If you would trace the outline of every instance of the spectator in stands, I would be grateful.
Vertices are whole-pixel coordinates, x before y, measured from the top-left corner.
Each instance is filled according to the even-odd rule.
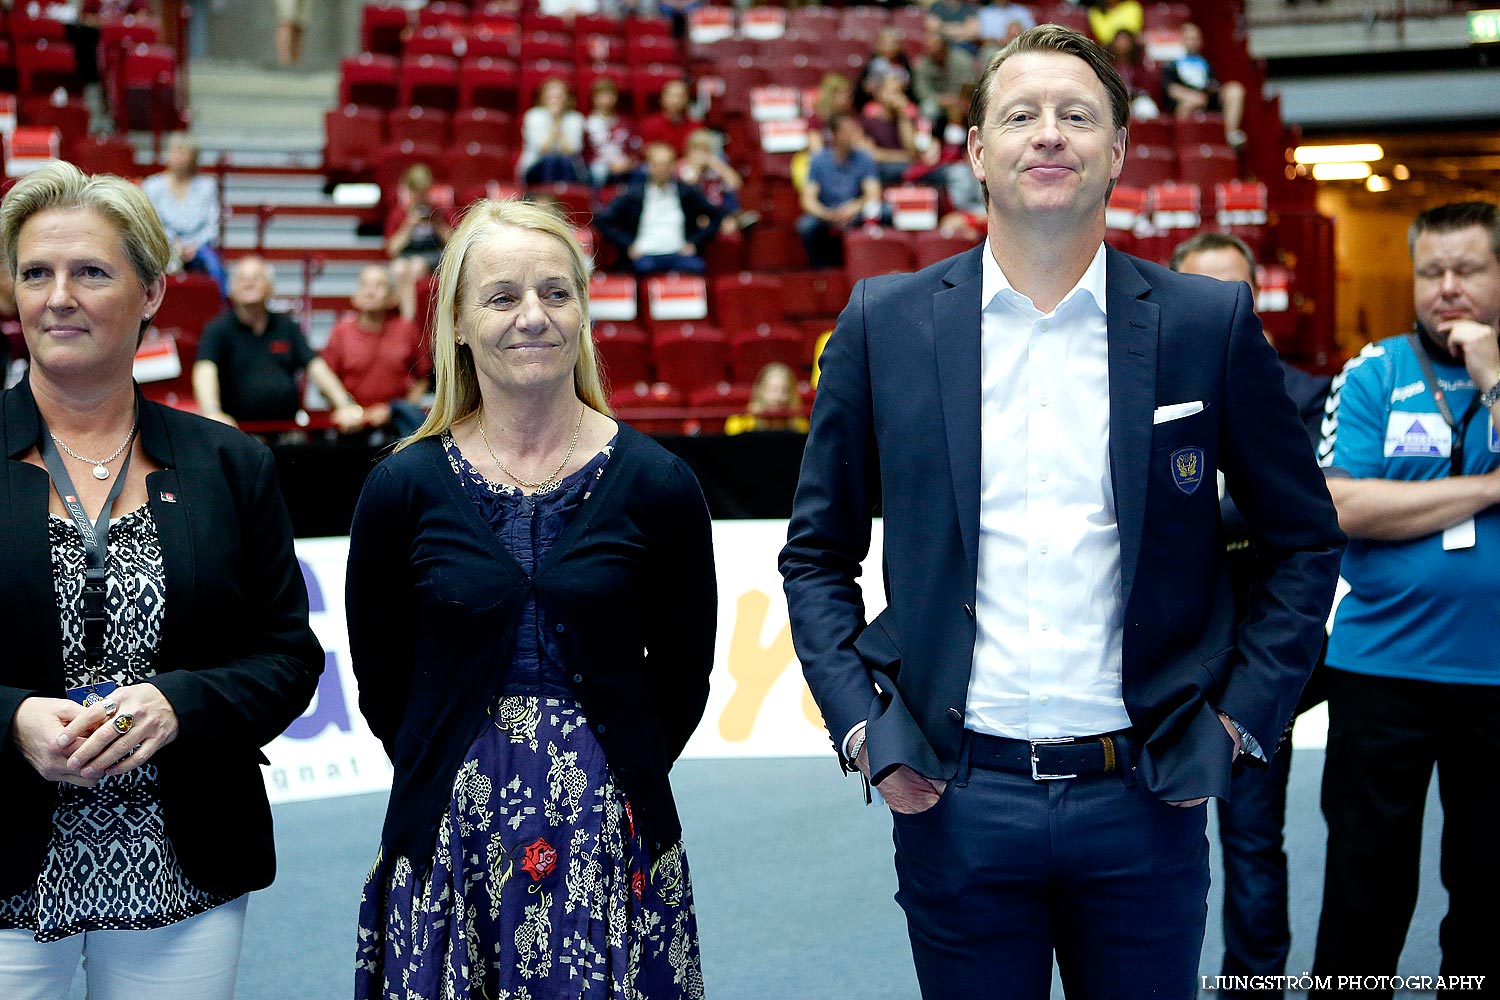
[[[302,407],[302,389],[298,377],[304,372],[334,407],[333,421],[341,431],[352,432],[364,426],[364,412],[330,368],[308,345],[300,326],[289,316],[269,311],[274,277],[271,266],[259,257],[249,256],[237,261],[230,274],[229,308],[204,327],[192,373],[195,398],[202,415],[236,426],[240,421],[292,421]]]
[[[899,183],[918,156],[916,141],[917,106],[908,99],[901,79],[893,74],[878,78],[874,85],[875,99],[864,106],[859,123],[870,144],[865,148],[875,160],[880,181],[886,185]]]
[[[797,391],[795,372],[787,365],[776,361],[764,366],[756,376],[746,414],[733,414],[725,420],[724,434],[731,435],[757,431],[788,430],[807,433],[808,421],[803,414]]]
[[[446,213],[432,202],[433,175],[429,167],[419,163],[409,168],[401,183],[403,197],[393,208],[385,223],[386,249],[397,290],[400,313],[403,319],[414,320],[417,314],[417,285],[435,269],[443,248],[452,232]]]
[[[837,114],[830,123],[834,138],[832,145],[813,156],[800,195],[802,213],[795,226],[806,250],[810,267],[817,268],[841,266],[843,259],[842,233],[848,228],[879,218],[882,211],[881,188],[875,159],[861,148],[865,139],[858,120],[847,114]]]
[[[590,175],[596,187],[623,182],[635,171],[642,142],[630,121],[618,113],[619,86],[612,78],[600,77],[591,85],[590,112],[585,121],[586,153]]]
[[[860,107],[876,99],[875,89],[879,78],[893,75],[900,78],[903,89],[910,89],[912,74],[912,64],[904,49],[903,33],[896,27],[886,27],[879,30],[874,39],[872,52],[855,84],[854,101]]]
[[[714,656],[717,595],[710,514],[688,465],[609,414],[589,329],[589,263],[568,222],[533,204],[481,200],[467,211],[443,263],[434,333],[436,393],[432,416],[367,478],[350,532],[346,598],[351,658],[362,712],[395,768],[378,857],[366,880],[359,920],[355,997],[580,997],[703,1000],[704,990],[691,883],[668,774],[703,715]]]
[[[847,76],[835,72],[829,72],[822,76],[813,105],[813,112],[808,119],[809,154],[816,154],[832,142],[830,123],[836,115],[854,113],[854,88]]]
[[[972,56],[978,54],[980,39],[980,29],[978,7],[972,0],[935,0],[927,8],[927,28],[939,30],[950,43],[963,48]]]
[[[996,0],[980,6],[977,12],[977,25],[979,41],[982,47],[1006,44],[1021,32],[1036,25],[1035,15],[1029,7],[1011,0]]]
[[[1166,108],[1181,120],[1200,112],[1223,112],[1226,143],[1237,149],[1245,145],[1246,135],[1241,129],[1245,100],[1245,90],[1242,84],[1232,81],[1220,83],[1207,59],[1202,55],[1203,35],[1197,25],[1189,22],[1182,25],[1181,38],[1184,53],[1163,68],[1163,87]]]
[[[978,79],[978,70],[973,55],[958,46],[951,46],[940,31],[929,28],[924,38],[924,51],[913,66],[912,91],[922,116],[929,121],[946,123],[948,107],[965,85],[973,85]]]
[[[669,80],[660,93],[660,107],[658,111],[644,117],[640,125],[640,135],[643,146],[655,143],[666,143],[679,157],[685,150],[688,136],[701,126],[689,116],[690,94],[688,84],[682,80]]]
[[[180,268],[189,272],[204,273],[213,278],[222,291],[227,291],[226,277],[216,247],[219,236],[221,210],[217,183],[198,172],[199,151],[196,142],[179,132],[168,139],[165,152],[165,170],[144,180],[142,187],[157,213],[171,243],[172,259],[169,270]]]
[[[675,179],[677,156],[665,142],[650,143],[645,150],[645,176],[634,181],[597,216],[594,224],[601,234],[619,248],[639,276],[670,271],[704,274],[706,267],[701,254],[708,241],[716,235],[722,222],[720,212],[697,187]]]
[[[1120,75],[1131,99],[1131,114],[1133,119],[1148,120],[1159,117],[1161,113],[1158,102],[1160,95],[1161,71],[1147,59],[1145,50],[1137,34],[1126,29],[1118,30],[1108,47],[1116,70]]]
[[[325,656],[308,624],[308,599],[271,453],[244,435],[142,397],[131,376],[136,348],[163,299],[170,246],[146,197],[129,182],[53,161],[21,179],[0,205],[0,248],[14,280],[33,364],[24,382],[0,396],[0,523],[6,526],[5,557],[0,563],[0,717],[4,722],[0,775],[5,810],[0,835],[0,995],[10,1000],[68,997],[81,960],[91,997],[227,998],[234,993],[248,893],[271,884],[275,867],[272,823],[258,751],[298,718],[316,691]]]
[[[1216,801],[1224,869],[1223,931],[1225,946],[1222,968],[1223,976],[1284,976],[1290,945],[1287,862],[1283,847],[1286,798],[1292,755],[1285,746],[1262,768],[1239,768],[1232,773],[1230,797]],[[1241,239],[1228,233],[1203,232],[1179,244],[1171,256],[1172,270],[1248,284],[1254,296],[1257,291],[1255,255]],[[1220,498],[1220,518],[1231,582],[1242,606],[1263,554],[1257,551],[1244,517],[1228,493]],[[1312,448],[1318,444],[1331,378],[1311,375],[1281,360],[1281,376],[1288,394],[1296,405]],[[1299,714],[1321,701],[1326,669],[1320,659],[1296,709]],[[1249,994],[1234,990],[1234,997]]]
[[[413,322],[393,314],[394,288],[388,269],[379,265],[364,268],[350,302],[354,311],[336,322],[320,355],[356,403],[363,407],[365,427],[374,428],[390,427],[399,435],[411,434],[426,416],[420,407],[433,366],[420,329]]]
[[[722,220],[720,231],[727,234],[738,231],[758,221],[758,213],[742,210],[739,193],[743,185],[742,177],[720,154],[720,137],[711,129],[698,129],[689,136],[686,151],[677,168],[677,179],[702,191],[719,213]]]
[[[1141,3],[1136,0],[1103,0],[1102,4],[1092,7],[1088,13],[1089,23],[1096,40],[1108,49],[1116,33],[1121,30],[1129,30],[1138,36],[1142,34],[1144,27],[1144,11]]]
[[[585,129],[585,117],[573,107],[573,97],[568,82],[554,76],[544,81],[539,88],[536,105],[526,111],[522,121],[522,148],[516,171],[528,185],[555,183],[585,183],[588,176],[583,160]]]
[[[300,62],[306,28],[309,18],[311,0],[275,0],[278,18],[277,31],[277,51],[279,64],[284,67],[295,66]]]

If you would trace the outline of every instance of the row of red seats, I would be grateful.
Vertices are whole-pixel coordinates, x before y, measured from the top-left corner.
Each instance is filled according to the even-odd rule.
[[[607,322],[594,325],[595,340],[609,383],[619,389],[639,382],[664,383],[689,393],[725,382],[751,383],[766,364],[781,363],[804,375],[811,367],[814,344],[824,330],[807,331],[788,324],[760,324],[753,328],[729,331],[699,322],[657,323],[649,330],[639,325]]]
[[[417,106],[450,111],[481,107],[517,112],[531,106],[542,83],[553,77],[564,79],[576,93],[587,93],[595,78],[611,77],[622,90],[622,110],[640,114],[655,106],[660,90],[670,80],[687,78],[685,69],[676,62],[633,64],[575,62],[568,58],[536,58],[518,63],[511,59],[486,56],[469,57],[459,60],[449,56],[425,54],[400,58],[364,53],[340,62],[339,103],[386,108]]]
[[[669,23],[663,18],[633,16],[619,19],[595,15],[580,15],[572,19],[533,13],[521,14],[503,4],[486,4],[478,8],[436,0],[413,12],[398,4],[367,4],[363,9],[361,23],[361,47],[364,52],[400,56],[418,32],[430,29],[461,35],[470,31],[482,29],[493,35],[514,37],[518,34],[540,32],[576,37],[597,36],[621,38],[633,44],[644,39],[672,38]]]

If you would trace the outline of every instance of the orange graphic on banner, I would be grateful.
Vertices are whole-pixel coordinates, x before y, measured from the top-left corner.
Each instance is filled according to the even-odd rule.
[[[736,601],[736,616],[728,653],[728,670],[736,686],[720,717],[719,729],[722,739],[740,743],[750,737],[756,719],[772,686],[787,668],[797,664],[789,624],[783,626],[768,646],[762,645],[760,639],[770,605],[770,597],[760,590],[749,590]],[[804,683],[802,697],[803,713],[811,723],[820,729],[824,724],[809,691]]]

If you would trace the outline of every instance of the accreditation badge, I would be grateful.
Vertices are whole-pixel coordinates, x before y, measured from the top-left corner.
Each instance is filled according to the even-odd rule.
[[[1450,456],[1452,445],[1452,430],[1437,412],[1404,412],[1396,411],[1389,414],[1384,446],[1384,457],[1440,458],[1445,459]]]

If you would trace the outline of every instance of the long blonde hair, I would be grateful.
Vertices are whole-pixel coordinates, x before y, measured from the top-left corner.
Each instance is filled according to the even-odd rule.
[[[433,408],[420,428],[397,445],[396,451],[422,439],[443,433],[478,410],[481,398],[471,345],[457,343],[457,313],[465,262],[474,245],[496,236],[500,229],[507,226],[539,232],[554,238],[566,248],[574,291],[581,310],[578,357],[574,370],[574,389],[583,404],[605,415],[611,414],[592,336],[588,294],[591,265],[571,226],[557,211],[543,205],[515,199],[497,200],[483,199],[473,203],[445,247],[437,271],[437,293],[429,334],[434,360],[435,395]]]

